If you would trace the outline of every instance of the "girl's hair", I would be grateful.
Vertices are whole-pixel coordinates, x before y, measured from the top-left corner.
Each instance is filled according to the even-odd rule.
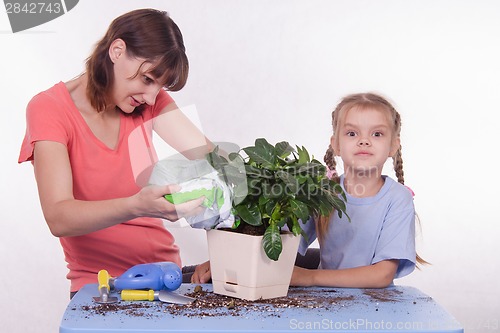
[[[153,9],[139,9],[127,13],[115,19],[110,25],[106,34],[96,45],[95,49],[86,62],[86,70],[88,77],[87,94],[93,107],[98,111],[103,111],[108,105],[109,93],[114,81],[113,64],[108,54],[110,45],[117,39],[122,39],[126,45],[127,56],[146,59],[145,62],[152,63],[152,67],[148,71],[164,85],[165,89],[172,91],[177,91],[183,88],[187,80],[189,68],[182,35],[178,27],[166,12]]]
[[[332,123],[333,133],[338,143],[339,128],[348,111],[352,109],[375,109],[386,113],[389,117],[392,127],[393,138],[399,137],[401,130],[401,119],[400,115],[391,104],[388,100],[381,96],[373,93],[361,93],[349,95],[343,98],[332,113]],[[324,156],[324,161],[333,175],[331,179],[340,184],[340,178],[336,171],[336,167],[335,154],[333,149],[330,144]],[[398,182],[404,185],[404,178],[402,154],[401,144],[393,156],[393,166]],[[330,217],[320,217],[317,222],[318,238],[321,243],[328,230]],[[417,254],[417,263],[428,263]]]

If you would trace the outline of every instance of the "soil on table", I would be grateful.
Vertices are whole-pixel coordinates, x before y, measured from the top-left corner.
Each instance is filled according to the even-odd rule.
[[[368,289],[364,290],[363,294],[368,296],[372,299],[378,302],[394,302],[398,301],[398,295],[399,297],[402,293],[402,292],[398,290],[388,289]]]
[[[193,291],[185,294],[196,299],[193,303],[186,305],[171,304],[158,302],[123,302],[112,304],[99,304],[82,306],[81,310],[88,312],[88,318],[94,315],[106,315],[110,313],[119,313],[129,316],[150,318],[167,315],[190,317],[214,317],[231,316],[240,317],[252,312],[258,312],[264,317],[280,317],[282,312],[289,308],[320,309],[330,311],[338,308],[356,304],[356,298],[352,295],[346,296],[334,289],[321,289],[313,294],[304,292],[304,288],[289,288],[288,296],[271,299],[249,301],[230,297],[203,290],[200,286],[196,286]],[[373,311],[378,311],[378,304],[388,302],[399,302],[402,292],[394,289],[367,289],[363,293],[375,306]]]

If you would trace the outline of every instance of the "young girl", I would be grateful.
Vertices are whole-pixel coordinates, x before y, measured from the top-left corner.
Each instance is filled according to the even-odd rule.
[[[122,15],[114,20],[87,60],[85,72],[73,80],[59,83],[35,96],[27,106],[27,127],[18,162],[32,161],[43,214],[52,234],[60,239],[68,266],[72,293],[78,291],[84,284],[95,283],[99,269],[107,269],[112,276],[117,276],[136,264],[163,261],[171,261],[181,266],[179,250],[172,235],[166,230],[161,219],[175,220],[183,216],[195,215],[204,198],[177,205],[170,204],[163,196],[176,190],[179,186],[140,186],[133,163],[154,163],[154,148],[148,144],[153,130],[170,145],[190,158],[201,158],[214,147],[189,119],[183,115],[167,92],[180,90],[186,83],[189,67],[181,32],[166,12],[150,9],[139,9]],[[135,139],[134,133],[142,134]]]
[[[380,96],[370,93],[347,95],[332,113],[333,134],[324,159],[334,178],[342,185],[347,197],[347,215],[339,218],[336,212],[332,212],[331,217],[304,224],[304,228],[308,236],[308,243],[303,238],[299,251],[303,254],[310,243],[317,237],[320,245],[320,269],[307,269],[295,267],[291,281],[292,286],[324,286],[366,288],[381,288],[392,284],[394,278],[402,277],[409,274],[414,270],[417,259],[415,248],[415,214],[412,192],[404,185],[400,139],[401,120],[399,114],[387,100]],[[385,161],[392,156],[398,182],[381,174]],[[341,177],[336,176],[336,168],[335,155],[343,160],[344,173]]]

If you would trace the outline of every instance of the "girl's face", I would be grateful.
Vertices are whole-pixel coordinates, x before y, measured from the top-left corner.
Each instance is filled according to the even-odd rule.
[[[384,164],[388,158],[394,155],[399,146],[399,138],[394,135],[389,116],[386,112],[373,108],[355,108],[347,110],[344,118],[340,123],[336,138],[332,135],[331,144],[336,155],[341,157],[343,161],[345,172],[366,173],[380,175]]]
[[[114,64],[114,81],[111,92],[111,95],[115,105],[126,113],[131,113],[139,106],[145,104],[152,105],[155,103],[156,97],[163,85],[154,77],[148,71],[154,64],[144,61],[147,59],[136,58],[130,57],[126,52],[124,47],[117,47],[114,49],[110,48],[110,56]]]

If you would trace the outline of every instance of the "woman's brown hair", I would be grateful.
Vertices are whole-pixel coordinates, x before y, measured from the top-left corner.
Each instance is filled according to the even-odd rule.
[[[108,95],[114,82],[113,65],[108,53],[111,43],[117,39],[122,39],[125,43],[128,56],[146,59],[146,62],[152,63],[152,67],[148,71],[164,85],[165,89],[172,91],[177,91],[183,88],[187,80],[189,69],[189,65],[181,32],[179,28],[166,12],[153,9],[139,9],[127,13],[115,19],[110,25],[105,35],[96,45],[95,49],[86,62],[86,72],[88,76],[87,94],[93,107],[98,111],[104,111],[109,104]]]

